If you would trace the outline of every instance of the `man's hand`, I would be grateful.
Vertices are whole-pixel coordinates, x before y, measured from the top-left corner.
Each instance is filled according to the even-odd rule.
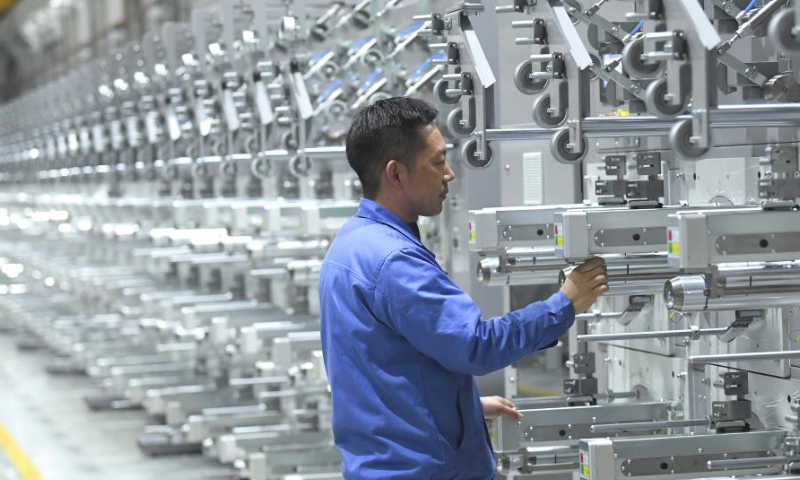
[[[599,296],[608,291],[608,279],[606,271],[604,259],[597,257],[588,260],[574,269],[567,278],[560,290],[569,298],[572,303],[576,314],[584,313],[596,300]]]
[[[514,404],[505,398],[498,396],[491,396],[489,397],[481,397],[481,403],[484,416],[487,420],[503,416],[514,421],[520,421],[523,415],[519,412]]]

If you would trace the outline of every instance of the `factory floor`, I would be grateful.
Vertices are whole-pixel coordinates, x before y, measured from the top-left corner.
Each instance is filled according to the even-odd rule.
[[[230,478],[229,470],[201,456],[186,456],[152,458],[141,455],[135,442],[147,420],[143,411],[120,411],[92,412],[87,409],[82,399],[84,395],[93,391],[93,380],[85,376],[57,376],[46,373],[44,368],[50,356],[44,351],[21,351],[16,347],[14,333],[0,331],[0,480],[154,480],[200,479],[204,480]]]

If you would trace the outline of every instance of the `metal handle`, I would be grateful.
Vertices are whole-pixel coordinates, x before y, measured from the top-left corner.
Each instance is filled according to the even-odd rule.
[[[530,61],[536,63],[544,63],[551,62],[553,59],[553,55],[549,54],[535,54],[529,56]]]
[[[641,20],[646,20],[651,18],[651,16],[649,12],[628,12],[625,14],[626,20],[636,21]]]
[[[534,20],[516,20],[511,23],[512,28],[532,28],[534,25]]]
[[[592,425],[590,428],[593,433],[616,433],[634,431],[642,431],[657,430],[669,428],[683,428],[708,425],[708,420],[704,419],[691,419],[687,420],[652,421],[640,422],[633,422],[610,424],[600,424]]]
[[[509,13],[516,13],[517,11],[516,7],[513,5],[507,5],[503,6],[499,6],[495,7],[495,12],[500,14]]]

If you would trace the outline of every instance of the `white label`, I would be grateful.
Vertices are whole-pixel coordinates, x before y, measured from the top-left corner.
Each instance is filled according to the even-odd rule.
[[[523,193],[525,205],[542,205],[544,200],[543,183],[543,165],[542,154],[538,152],[523,153]]]

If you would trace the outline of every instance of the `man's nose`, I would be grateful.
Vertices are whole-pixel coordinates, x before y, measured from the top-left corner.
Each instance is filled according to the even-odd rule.
[[[456,178],[456,174],[450,166],[448,162],[446,165],[445,178],[445,182],[449,183],[450,182]]]

